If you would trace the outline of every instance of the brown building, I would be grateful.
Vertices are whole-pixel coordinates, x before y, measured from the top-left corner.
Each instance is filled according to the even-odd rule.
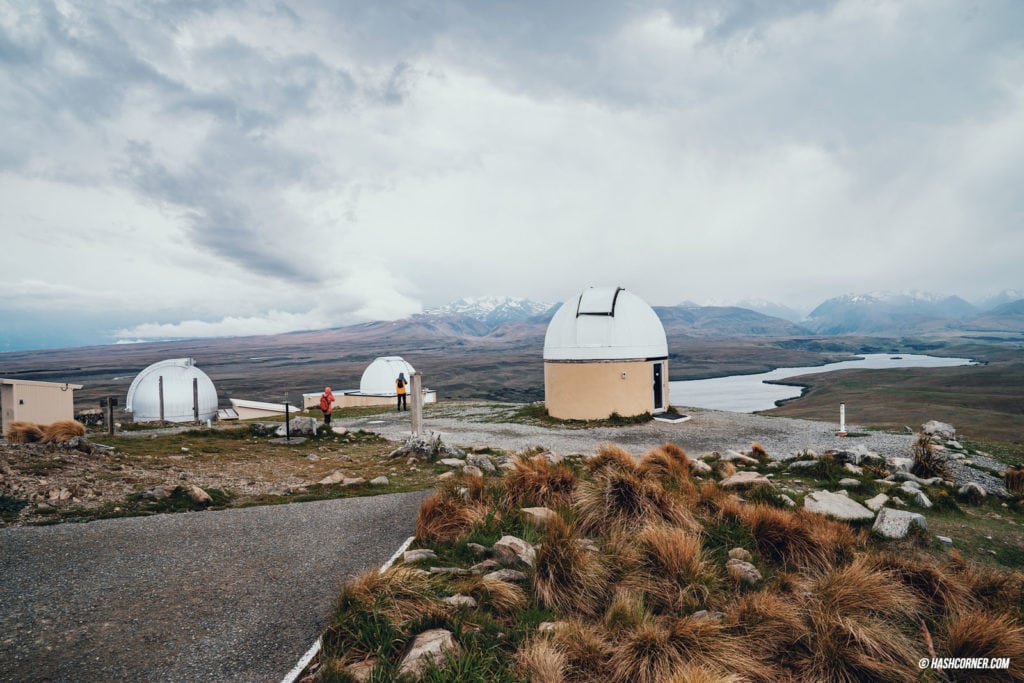
[[[669,398],[667,344],[664,328],[653,309],[641,299],[620,287],[591,287],[562,305],[549,324],[544,343],[545,404],[549,415],[559,419],[606,419],[614,413],[626,417],[648,413],[655,414],[667,411]]]
[[[2,419],[0,426],[0,433],[6,433],[12,421],[26,421],[42,424],[49,424],[55,421],[74,418],[74,390],[81,389],[83,385],[0,378],[0,412]]]

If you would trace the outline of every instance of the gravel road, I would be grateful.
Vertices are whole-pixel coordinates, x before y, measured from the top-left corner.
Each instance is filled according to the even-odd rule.
[[[279,681],[323,630],[341,582],[361,571],[382,564],[414,529],[415,515],[424,493],[419,492],[220,511],[162,515],[56,526],[0,529],[0,681]]]
[[[539,446],[565,455],[574,453],[591,454],[604,442],[614,443],[639,456],[651,448],[667,441],[675,442],[692,455],[728,449],[748,449],[753,441],[761,442],[771,457],[782,459],[794,451],[811,448],[819,452],[829,449],[847,449],[860,444],[882,455],[910,455],[914,436],[867,431],[863,437],[843,438],[835,436],[839,424],[833,423],[700,409],[691,410],[691,421],[677,424],[657,422],[619,427],[576,429],[510,423],[502,421],[519,405],[486,403],[453,403],[427,411],[424,416],[425,429],[441,434],[444,443],[465,447],[496,447],[511,451],[520,451]],[[408,413],[398,412],[337,421],[342,426],[376,432],[391,440],[402,441],[410,435]],[[848,432],[863,432],[863,428],[847,424]]]

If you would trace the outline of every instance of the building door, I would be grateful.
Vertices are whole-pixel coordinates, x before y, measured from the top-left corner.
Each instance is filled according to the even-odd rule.
[[[662,376],[663,370],[663,364],[659,362],[653,363],[653,384],[654,406],[655,411],[664,409]]]

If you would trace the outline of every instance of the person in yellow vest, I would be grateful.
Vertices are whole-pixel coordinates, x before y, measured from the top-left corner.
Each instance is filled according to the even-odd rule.
[[[404,409],[408,411],[406,398],[407,392],[407,382],[404,373],[400,373],[396,381],[397,408],[398,412]]]

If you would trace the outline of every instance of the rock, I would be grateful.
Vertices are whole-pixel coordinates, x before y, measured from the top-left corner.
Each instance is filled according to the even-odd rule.
[[[957,441],[953,440],[949,440],[945,444],[948,448],[959,451],[963,451],[964,447]]]
[[[779,497],[788,507],[795,507],[796,503],[791,497],[785,494],[780,494]]]
[[[745,583],[752,586],[761,581],[763,577],[756,567],[749,562],[738,559],[729,559],[726,564],[726,568],[728,573],[735,581]]]
[[[966,498],[983,498],[987,495],[984,487],[974,482],[969,482],[957,489],[957,495]]]
[[[804,499],[804,508],[809,511],[828,516],[843,521],[866,520],[874,518],[874,512],[854,500],[844,496],[826,491],[816,491],[806,495]]]
[[[560,621],[556,622],[541,622],[538,626],[538,632],[545,633],[554,633],[565,626],[567,622]]]
[[[789,469],[802,469],[817,466],[819,461],[815,460],[800,460],[796,461],[791,461],[788,465]]]
[[[564,460],[564,456],[560,454],[551,451],[547,451],[542,454],[548,462],[550,464],[555,465],[560,463]]]
[[[595,541],[589,538],[578,538],[574,540],[578,546],[589,552],[598,552],[599,548]]]
[[[912,496],[912,495],[921,490],[920,484],[914,481],[906,481],[898,488],[902,491]]]
[[[390,484],[388,477],[382,475],[370,480],[370,485],[377,486],[386,486]]]
[[[389,454],[388,458],[415,456],[430,460],[434,460],[438,458],[452,458],[461,457],[466,454],[460,449],[443,444],[440,434],[435,434],[428,438],[420,437],[411,437],[400,447]]]
[[[486,559],[470,567],[470,571],[475,574],[486,574],[498,570],[500,567],[500,563],[493,559]]]
[[[412,550],[408,550],[403,553],[402,561],[406,563],[411,563],[426,559],[436,559],[436,552],[430,549],[416,549]]]
[[[452,633],[444,629],[432,629],[418,634],[414,640],[409,651],[402,660],[398,672],[400,676],[409,676],[418,677],[424,673],[430,661],[443,669],[446,653],[459,654],[460,649],[454,638]]]
[[[344,435],[348,433],[348,429],[344,427],[338,426],[332,426],[331,429],[332,432],[337,435]]]
[[[891,498],[890,502],[894,504],[895,505],[902,507],[906,505],[906,503],[900,498],[896,496],[895,496]]]
[[[856,488],[860,487],[861,483],[859,480],[851,478],[844,478],[839,480],[838,485],[847,488]]]
[[[912,458],[898,457],[893,456],[886,459],[886,464],[890,471],[895,472],[909,472],[912,467],[914,462]]]
[[[320,425],[319,421],[312,417],[299,416],[290,418],[288,428],[292,436],[303,436],[310,437],[315,436]],[[286,436],[286,426],[282,422],[275,432],[276,436]]]
[[[454,458],[443,458],[438,461],[438,463],[449,467],[456,467],[460,468],[465,467],[466,461],[460,459]]]
[[[198,504],[209,504],[213,503],[212,497],[203,489],[195,485],[187,485],[184,489],[189,498],[194,502]]]
[[[728,450],[720,456],[720,460],[726,462],[734,462],[743,464],[754,465],[760,464],[757,459],[747,456],[733,450]]]
[[[712,467],[702,460],[690,460],[690,467],[691,470],[694,474],[705,475],[712,473]]]
[[[485,579],[499,580],[509,582],[518,582],[525,581],[528,579],[527,575],[520,571],[506,568],[507,569],[501,569],[484,575]]]
[[[753,471],[743,471],[732,475],[724,479],[720,482],[720,486],[724,488],[741,488],[766,485],[773,486],[772,481],[760,473]]]
[[[950,537],[938,535],[934,537],[941,543],[948,546],[953,546],[953,541]]]
[[[520,511],[527,520],[536,525],[541,526],[545,525],[550,520],[558,517],[557,513],[552,509],[545,507],[532,507],[528,508],[522,508]]]
[[[912,512],[883,507],[879,512],[874,524],[871,530],[888,539],[901,539],[907,536],[912,525],[916,523],[922,530],[927,530],[927,522],[923,515]]]
[[[844,470],[853,474],[859,475],[863,474],[863,468],[859,466],[852,463],[846,462],[843,468]]]
[[[154,500],[162,500],[171,496],[176,487],[161,486],[157,486],[146,491],[142,495],[143,498]]]
[[[751,554],[746,549],[739,547],[735,547],[728,552],[729,559],[735,559],[750,562],[752,558]]]
[[[493,473],[497,471],[497,468],[488,456],[481,454],[468,454],[466,457],[467,464],[477,467],[480,470],[484,472]]]
[[[772,469],[772,470],[781,468],[782,463],[778,461],[771,461],[765,465],[765,469]]]
[[[925,435],[934,436],[944,439],[951,440],[955,439],[956,431],[954,427],[950,424],[934,420],[931,420],[922,425],[922,430]]]
[[[914,494],[910,496],[910,500],[917,505],[926,509],[932,507],[932,503],[925,493],[919,490],[914,492]]]
[[[344,487],[355,486],[365,484],[366,482],[365,478],[360,477],[350,478],[346,477],[342,479],[341,484]]]
[[[483,478],[483,473],[480,468],[473,465],[468,465],[468,464],[463,467],[462,471],[465,476],[479,477]]]
[[[437,480],[446,480],[454,478],[455,476],[454,472],[450,471],[438,475]]]
[[[890,500],[888,496],[882,493],[880,493],[864,502],[865,506],[871,510],[876,512],[882,508]]]
[[[913,482],[922,485],[934,485],[942,483],[942,477],[921,478],[911,472],[899,471],[892,474],[891,478],[898,481]]]
[[[306,459],[310,461],[315,462],[320,460],[320,457],[315,454],[310,453],[305,456]]]
[[[716,611],[700,610],[690,615],[689,619],[693,620],[712,619],[716,621],[721,621],[726,616],[725,613]]]
[[[443,602],[454,607],[465,607],[471,609],[477,607],[477,601],[470,596],[458,594],[443,598]]]
[[[495,557],[501,562],[508,564],[514,564],[518,563],[530,567],[534,566],[536,558],[536,552],[530,544],[523,540],[514,536],[506,535],[500,539],[493,545],[492,550]]]
[[[486,547],[480,544],[470,542],[472,543],[467,543],[467,546],[475,555],[480,556],[484,555],[489,551]]]
[[[347,665],[346,672],[358,683],[364,683],[370,680],[372,673],[378,662],[378,658],[371,658],[365,660]]]
[[[323,485],[331,485],[339,483],[345,479],[345,475],[340,471],[336,470],[329,475],[318,482],[318,484]]]
[[[459,567],[432,567],[429,568],[429,574],[434,575],[468,576],[473,575],[473,570]]]

